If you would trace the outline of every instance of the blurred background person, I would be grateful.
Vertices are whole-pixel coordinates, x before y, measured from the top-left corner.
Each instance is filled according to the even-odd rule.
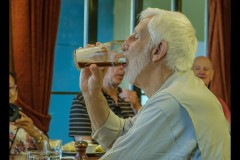
[[[20,109],[19,113],[21,117],[12,122],[9,122],[9,155],[14,155],[26,153],[27,150],[42,150],[44,146],[43,143],[45,140],[48,141],[48,137],[40,130],[34,125],[34,123],[31,118],[26,115],[26,113]],[[11,72],[9,72],[9,107],[11,103],[12,104],[15,104],[16,101],[18,96],[18,91],[16,82],[15,73]]]
[[[124,72],[121,65],[117,67],[110,67],[108,68],[104,78],[102,91],[108,103],[111,110],[117,115],[122,118],[124,118],[133,117],[141,107],[136,92],[128,89],[123,89],[119,86],[121,83],[124,77]],[[80,140],[81,137],[82,139],[83,140],[88,140],[92,141],[92,136],[91,138],[92,131],[91,124],[87,110],[84,99],[81,92],[79,94],[74,97],[71,108],[70,112],[69,127],[69,135],[70,137],[74,137],[75,140]]]
[[[195,58],[194,63],[192,69],[195,75],[196,76],[198,77],[204,82],[205,86],[209,88],[210,90],[210,84],[214,76],[214,70],[211,62],[209,58],[204,56],[200,56]],[[231,113],[229,107],[224,101],[224,100],[219,97],[217,97],[222,106],[223,111],[226,118],[230,125],[231,121]]]

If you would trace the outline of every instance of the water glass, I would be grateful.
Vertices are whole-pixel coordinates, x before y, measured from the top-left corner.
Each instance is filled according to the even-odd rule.
[[[49,156],[50,160],[61,160],[62,156],[62,152],[60,151],[49,151]]]
[[[32,151],[28,151],[27,154],[27,160],[50,160],[50,157],[49,156],[50,152],[49,151],[45,151],[41,150],[42,151],[36,150],[30,150]]]
[[[96,153],[96,147],[99,145],[95,144],[88,144],[88,145],[86,149],[86,153]]]
[[[49,139],[50,151],[50,155],[49,155],[51,160],[60,160],[62,156],[62,152],[61,148],[62,144],[62,140],[58,139]]]

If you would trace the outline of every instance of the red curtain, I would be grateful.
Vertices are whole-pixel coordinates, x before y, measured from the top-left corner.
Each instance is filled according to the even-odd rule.
[[[49,128],[49,123],[51,118],[48,112],[51,92],[52,78],[54,57],[54,53],[59,17],[61,0],[11,0],[10,10],[11,10],[11,27],[12,35],[11,33],[12,47],[12,54],[14,70],[17,76],[16,79],[19,94],[17,103],[22,107],[24,112],[33,119],[35,125],[46,133]]]
[[[211,84],[210,88],[213,93],[217,96],[222,98],[230,108],[231,103],[230,99],[231,95],[231,74],[230,70],[232,69],[230,68],[231,50],[231,0],[210,0],[209,3],[209,35],[208,39],[209,43],[208,50],[208,55],[211,60],[212,61],[215,72],[214,78]]]

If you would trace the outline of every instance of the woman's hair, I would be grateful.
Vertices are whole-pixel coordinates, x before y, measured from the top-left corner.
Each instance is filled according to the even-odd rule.
[[[197,49],[197,39],[195,34],[195,30],[190,22],[186,16],[178,12],[168,11],[156,8],[148,8],[140,13],[140,21],[146,18],[151,18],[148,24],[148,28],[153,46],[158,46],[161,41],[165,41],[168,45],[167,64],[171,70],[178,71],[186,71],[191,69]]]

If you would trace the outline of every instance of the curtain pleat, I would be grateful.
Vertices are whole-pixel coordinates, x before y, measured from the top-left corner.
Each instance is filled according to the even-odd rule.
[[[19,94],[17,102],[23,109],[23,111],[27,113],[28,116],[32,118],[36,126],[47,133],[51,117],[48,112],[50,100],[54,58],[54,51],[57,33],[61,0],[11,0],[12,45],[13,51],[13,56],[14,70],[16,73],[16,77]]]
[[[217,96],[222,98],[230,108],[231,104],[230,98],[231,96],[231,74],[230,69],[231,47],[230,49],[231,41],[231,1],[219,0],[210,0],[209,3],[209,27],[208,34],[209,32],[208,43],[208,56],[212,62],[215,71],[213,80],[210,87],[211,91]]]

